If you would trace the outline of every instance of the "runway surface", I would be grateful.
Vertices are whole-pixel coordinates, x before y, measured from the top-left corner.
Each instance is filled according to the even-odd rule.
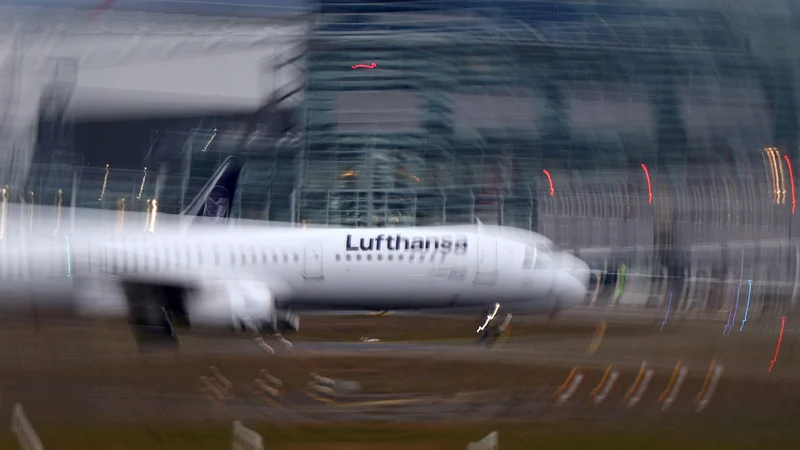
[[[20,402],[38,426],[137,424],[176,420],[194,422],[241,420],[281,422],[374,421],[487,420],[491,418],[509,421],[558,420],[580,417],[604,419],[679,421],[696,414],[695,400],[706,384],[712,359],[724,365],[724,374],[704,413],[725,421],[747,414],[774,414],[781,409],[795,410],[800,401],[800,361],[797,356],[798,327],[785,327],[781,351],[772,371],[768,370],[779,333],[772,319],[764,318],[727,334],[727,326],[710,318],[678,320],[662,328],[651,316],[616,318],[605,312],[608,327],[595,352],[590,351],[596,336],[553,335],[511,338],[501,347],[478,346],[470,339],[442,342],[294,342],[291,349],[272,339],[265,340],[275,349],[273,355],[247,337],[184,336],[180,353],[139,354],[126,328],[82,324],[49,324],[36,334],[26,326],[0,331],[0,365],[1,413],[8,416],[11,404]],[[360,382],[363,388],[358,394],[311,395],[311,373]],[[658,397],[666,390],[678,360],[689,370],[682,392],[666,413]],[[650,386],[633,408],[624,403],[628,391],[636,384],[643,361],[653,372]],[[610,366],[619,373],[617,385],[599,408],[590,396]],[[554,391],[565,382],[573,367],[577,367],[584,379],[564,404],[558,405]],[[217,366],[233,386],[217,399],[200,378],[215,379],[208,366]],[[263,369],[283,380],[280,396],[267,395],[258,385]],[[640,335],[615,335],[615,322],[639,323]]]

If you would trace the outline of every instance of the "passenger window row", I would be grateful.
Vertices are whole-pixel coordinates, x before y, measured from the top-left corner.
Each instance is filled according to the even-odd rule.
[[[0,246],[3,250],[0,254],[0,280],[7,280],[22,279],[32,276],[41,276],[45,277],[66,275],[68,271],[68,267],[65,249],[57,245],[61,242],[54,242],[54,245],[47,247],[46,264],[24,264],[20,261],[26,261],[25,255],[30,251],[36,254],[40,254],[42,250],[41,247],[30,249],[26,248],[24,243],[5,241],[0,241]]]
[[[253,245],[227,247],[216,243],[209,245],[171,244],[160,242],[155,244],[142,241],[116,241],[107,250],[106,261],[112,273],[145,272],[176,268],[189,268],[219,266],[224,262],[231,266],[253,266],[258,265],[300,263],[301,257],[296,251],[273,249]]]
[[[375,255],[368,253],[365,256],[360,253],[352,254],[345,254],[344,257],[340,254],[335,254],[335,260],[340,262],[343,258],[346,261],[389,261],[387,262],[398,261],[400,262],[405,261],[412,262],[416,261],[423,262],[433,262],[436,260],[437,252],[431,252],[430,254],[426,253],[422,254],[411,254],[406,257],[403,253],[396,255],[390,253],[386,255],[379,253]],[[442,261],[446,255],[443,253],[441,255]]]

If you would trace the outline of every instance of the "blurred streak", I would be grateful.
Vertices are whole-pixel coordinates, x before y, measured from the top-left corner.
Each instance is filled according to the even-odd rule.
[[[786,178],[784,174],[784,170],[782,161],[780,157],[780,152],[777,148],[775,152],[776,158],[776,163],[779,169],[780,179],[780,203],[785,205],[786,199],[786,192],[787,194],[786,185]]]
[[[32,233],[33,229],[34,210],[35,198],[34,193],[33,191],[29,191],[29,206],[28,211],[29,209],[28,232],[29,234]]]
[[[783,337],[785,329],[786,316],[781,316],[781,322],[780,331],[778,340],[773,359],[772,360],[769,367],[768,372],[771,372],[774,366],[777,361],[782,342]]]
[[[141,183],[139,191],[137,198],[139,200],[141,200],[142,195],[144,186],[146,181],[147,173],[147,168],[145,165],[144,170],[144,172]]]
[[[61,189],[58,189],[57,194],[57,201],[56,208],[57,206],[56,215],[56,224],[55,228],[54,233],[55,234],[59,233],[61,224],[62,212],[62,199],[63,193]]]
[[[781,163],[779,161],[780,153],[777,148],[769,147],[764,150],[768,156],[770,164],[770,170],[772,175],[773,193],[773,202],[777,204],[781,202],[781,193],[785,194],[785,190],[782,191],[781,186],[783,182],[782,172],[783,172]]]
[[[765,173],[768,180],[772,187],[773,192],[774,190],[774,176],[771,164],[772,164],[769,148],[764,148],[766,149],[761,150],[762,159],[764,164]]]
[[[793,175],[793,170],[791,161],[788,155],[784,155],[784,159],[786,160],[787,166],[789,171],[791,187],[792,203],[792,214],[795,214],[796,202],[795,187],[795,183]]]
[[[71,250],[71,246],[69,240],[69,236],[65,236],[66,252],[66,256],[65,254],[66,260],[67,272],[66,274],[67,278],[71,278],[72,273],[71,272],[71,263],[72,259]]]
[[[7,220],[8,198],[8,190],[9,188],[7,184],[0,191],[2,205],[0,208],[0,239],[4,239],[5,235]]]
[[[751,297],[753,285],[752,280],[747,280],[748,282],[749,288],[747,302],[745,311],[743,319],[740,326],[740,332],[742,332],[745,325],[747,321],[749,313],[751,301]]]
[[[151,205],[152,199],[147,199],[146,204],[146,211],[144,229],[146,231],[148,231],[150,227],[150,221],[152,212]]]
[[[147,202],[147,209],[146,230],[152,233],[154,232],[155,227],[158,208],[157,201],[156,199],[149,199]]]
[[[648,192],[648,204],[652,204],[653,197],[652,190],[651,180],[648,168],[647,168],[646,164],[642,163],[641,166],[643,169],[646,177]]]
[[[667,308],[664,319],[662,323],[659,331],[663,331],[663,329],[666,325],[667,324],[671,308],[672,302],[672,295],[673,297],[672,291],[669,291],[669,298]]]
[[[554,196],[554,187],[551,175],[549,171],[545,169],[543,169],[543,173],[545,174],[548,179],[550,191],[550,197]]]
[[[124,228],[124,221],[126,206],[124,198],[120,198],[117,203],[117,216],[116,227],[118,232],[122,232]]]
[[[104,178],[100,197],[98,199],[99,201],[103,201],[105,195],[109,173],[109,164],[106,164],[105,169],[105,174]]]
[[[217,129],[215,128],[212,135],[209,139],[205,145],[202,150],[202,152],[206,152],[209,146],[213,141],[215,138],[217,134]]]

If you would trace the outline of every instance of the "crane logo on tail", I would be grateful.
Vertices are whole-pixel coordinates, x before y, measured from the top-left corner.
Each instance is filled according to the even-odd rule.
[[[211,191],[206,199],[203,212],[203,216],[210,219],[215,222],[225,219],[228,216],[230,201],[228,190],[224,186],[216,185]]]

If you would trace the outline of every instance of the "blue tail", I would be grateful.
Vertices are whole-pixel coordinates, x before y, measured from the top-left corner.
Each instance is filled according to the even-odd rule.
[[[180,215],[189,218],[190,223],[202,222],[217,223],[225,223],[229,219],[239,181],[243,167],[243,161],[230,155],[221,164],[198,194]]]

